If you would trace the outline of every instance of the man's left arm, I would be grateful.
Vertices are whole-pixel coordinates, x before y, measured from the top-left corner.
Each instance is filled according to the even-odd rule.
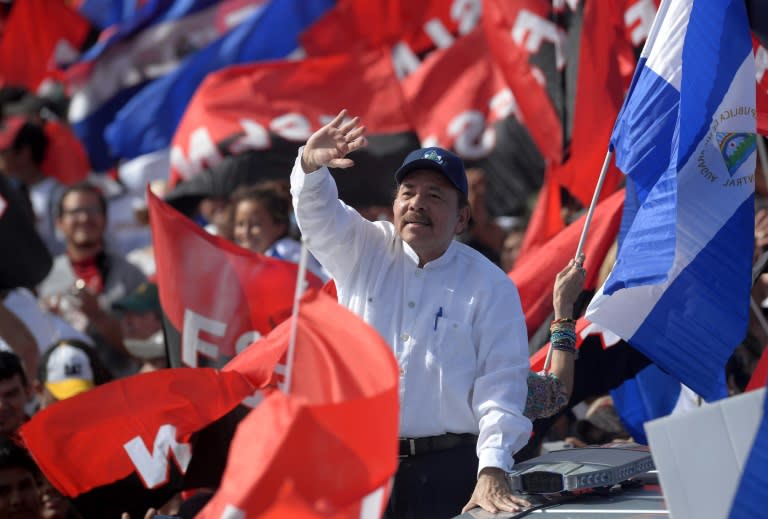
[[[500,511],[516,511],[529,504],[525,500],[511,494],[506,476],[514,464],[513,454],[527,444],[531,430],[531,421],[523,415],[527,391],[527,375],[529,368],[526,327],[518,294],[512,282],[495,285],[493,292],[483,299],[483,306],[478,313],[478,320],[473,326],[473,338],[477,346],[478,366],[474,388],[472,405],[480,427],[477,449],[479,464],[478,480],[473,494],[463,511],[479,506],[492,513]]]

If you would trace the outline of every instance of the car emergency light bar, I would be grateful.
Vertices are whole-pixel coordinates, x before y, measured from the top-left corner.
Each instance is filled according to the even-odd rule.
[[[609,487],[655,468],[651,455],[647,447],[635,444],[609,444],[604,446],[558,450],[519,464],[515,468],[509,475],[511,489],[515,491],[536,494],[545,494],[601,487]]]

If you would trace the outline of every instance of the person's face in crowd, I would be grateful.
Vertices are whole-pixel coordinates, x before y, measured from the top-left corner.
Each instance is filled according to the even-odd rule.
[[[440,173],[430,170],[415,170],[406,176],[398,188],[397,195],[393,204],[394,225],[401,238],[412,247],[419,257],[422,265],[439,257],[445,252],[454,236],[464,230],[469,219],[469,207],[459,208],[459,191]]]
[[[40,516],[43,519],[66,519],[69,508],[69,503],[45,478],[41,478],[42,480],[39,484],[42,509]]]
[[[255,200],[246,199],[239,202],[235,210],[234,239],[237,244],[254,252],[264,253],[282,236],[287,232],[287,223],[276,223],[272,216],[262,204]]]
[[[199,209],[201,215],[207,222],[215,227],[217,235],[229,240],[233,240],[233,208],[228,198],[214,198],[212,197],[203,199],[200,204]]]
[[[510,272],[512,269],[520,253],[524,237],[524,232],[521,230],[513,230],[505,238],[502,247],[500,261],[501,268],[506,272]]]
[[[102,211],[98,195],[88,191],[74,191],[67,194],[62,201],[62,214],[58,221],[58,227],[65,237],[68,244],[78,247],[91,247],[102,245],[106,223],[106,218]]]
[[[12,434],[25,422],[26,416],[24,408],[29,396],[28,391],[18,374],[12,375],[12,377],[0,380],[0,434]]]
[[[20,467],[0,468],[0,517],[12,519],[39,519],[41,515],[41,499],[34,476],[28,469]]]
[[[124,338],[133,339],[148,339],[162,328],[162,323],[156,313],[151,311],[147,312],[130,312],[126,311],[120,315],[120,323]]]

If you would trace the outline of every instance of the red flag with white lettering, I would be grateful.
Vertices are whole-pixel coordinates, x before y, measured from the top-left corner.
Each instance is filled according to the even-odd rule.
[[[402,94],[389,56],[378,50],[362,54],[347,54],[292,61],[273,61],[234,67],[209,75],[194,95],[174,136],[171,155],[171,183],[191,177],[221,162],[224,156],[250,150],[263,151],[264,162],[253,175],[270,178],[288,178],[298,149],[312,133],[328,122],[343,108],[347,108],[351,115],[359,115],[366,124],[369,146],[351,155],[355,162],[355,167],[335,175],[341,196],[349,204],[389,205],[394,187],[393,173],[409,151],[418,147],[418,142],[402,109]]]
[[[566,136],[565,143],[569,152],[563,164],[553,164],[549,173],[551,181],[562,187],[583,207],[589,207],[608,148],[609,138],[633,71],[635,62],[635,48],[639,49],[647,35],[653,16],[648,16],[648,9],[656,9],[652,3],[629,0],[625,2],[592,2],[580,3],[570,17],[573,21],[562,34],[563,43],[569,43],[562,56],[565,73],[563,80],[569,85],[566,90],[572,94],[564,100],[561,115]],[[555,186],[550,184],[547,196],[541,196],[534,211],[536,225],[528,225],[521,257],[533,251],[554,236],[554,232],[565,227],[559,212],[563,204],[560,195],[551,196]],[[600,194],[601,201],[616,190],[622,177],[617,168],[611,163]]]
[[[507,85],[500,71],[491,58],[483,32],[479,28],[472,33],[458,39],[448,48],[435,51],[425,59],[421,67],[402,81],[403,92],[411,119],[424,146],[439,146],[455,151],[469,167],[479,167],[485,171],[487,184],[486,200],[490,214],[519,214],[524,211],[528,195],[538,188],[543,170],[542,160],[526,129],[529,121],[523,120],[515,95]]]
[[[298,269],[297,265],[248,251],[221,237],[210,235],[199,226],[170,207],[148,191],[148,198],[160,300],[166,322],[166,337],[169,357],[173,366],[222,365],[254,340],[268,333],[291,314]],[[323,283],[315,276],[308,273],[309,286],[318,287]]]
[[[560,120],[547,92],[544,75],[530,60],[532,55],[542,52],[542,47],[547,43],[555,44],[559,42],[559,33],[556,27],[547,17],[550,6],[549,2],[541,0],[528,0],[513,2],[502,2],[498,0],[488,0],[484,3],[483,28],[492,55],[507,83],[516,97],[517,104],[532,138],[548,164],[561,164],[563,152],[563,132]]]
[[[82,517],[120,517],[121,512],[129,512],[132,517],[143,517],[148,507],[159,507],[181,488],[181,481],[190,463],[195,449],[192,435],[226,414],[254,391],[253,381],[263,384],[266,380],[248,379],[237,372],[220,372],[210,368],[171,369],[137,375],[102,385],[72,398],[58,402],[34,415],[20,430],[21,438],[48,480],[64,495],[71,498]],[[270,355],[263,355],[262,360],[274,365],[283,351],[275,348]],[[268,365],[263,372],[270,373]]]
[[[297,326],[296,347],[289,395],[273,392],[241,423],[231,446],[227,467],[218,492],[199,517],[217,519],[228,512],[230,517],[371,519],[379,517],[387,498],[389,482],[397,467],[398,395],[399,370],[390,348],[376,331],[324,293],[312,291],[302,299]],[[286,321],[267,339],[287,342],[291,328]],[[249,373],[249,365],[237,356],[225,369]],[[242,354],[261,347],[258,341]]]
[[[42,81],[49,76],[56,76],[60,74],[56,69],[56,60],[67,57],[71,60],[77,55],[90,30],[90,25],[87,20],[60,0],[25,0],[21,2],[15,2],[8,18],[5,23],[0,44],[0,84],[24,86],[32,91],[36,91]]]
[[[420,55],[435,48],[447,48],[456,37],[470,33],[478,24],[481,12],[480,1],[430,0],[416,2],[409,0],[341,0],[317,22],[301,35],[300,42],[309,56],[340,54],[352,51],[394,47],[394,62],[401,78],[418,68]]]
[[[526,318],[526,325],[531,336],[552,312],[552,298],[554,281],[557,275],[574,255],[584,226],[585,216],[582,216],[542,246],[539,253],[530,254],[520,258],[509,275],[517,286]],[[620,224],[624,199],[624,190],[616,192],[597,206],[591,221],[584,248],[586,272],[585,289],[595,289],[600,267],[607,253],[617,236]]]

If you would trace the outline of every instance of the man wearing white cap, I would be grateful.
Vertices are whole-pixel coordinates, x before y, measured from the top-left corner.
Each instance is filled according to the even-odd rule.
[[[57,401],[73,397],[91,389],[95,386],[109,381],[112,377],[99,360],[95,353],[87,344],[74,340],[64,340],[51,347],[43,356],[39,364],[37,389],[40,400],[40,408],[42,409]]]

